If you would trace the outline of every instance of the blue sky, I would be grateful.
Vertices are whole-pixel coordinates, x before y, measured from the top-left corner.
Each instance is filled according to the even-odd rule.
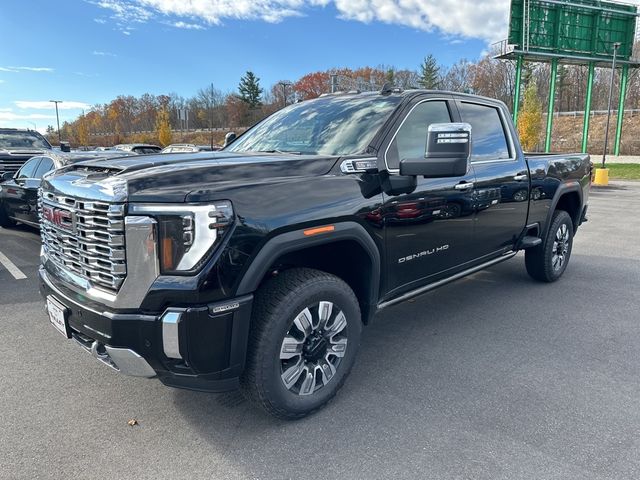
[[[505,37],[508,5],[506,0],[306,0],[66,0],[3,0],[0,22],[0,108],[0,126],[31,127],[35,123],[40,131],[55,123],[55,113],[47,100],[62,99],[61,121],[75,119],[83,107],[106,102],[121,94],[139,95],[146,92],[157,94],[175,92],[186,97],[211,83],[224,92],[234,90],[246,70],[254,70],[265,88],[282,79],[295,80],[306,73],[333,67],[352,67],[386,65],[416,69],[426,54],[432,53],[442,65],[450,65],[462,58],[477,59],[490,42]]]

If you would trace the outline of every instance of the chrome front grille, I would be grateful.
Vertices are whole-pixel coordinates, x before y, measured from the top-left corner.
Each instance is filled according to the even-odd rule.
[[[39,207],[42,241],[45,255],[53,262],[88,281],[95,287],[104,289],[111,292],[117,292],[127,275],[124,227],[124,213],[125,207],[123,203],[110,203],[60,195],[42,190],[39,196]]]

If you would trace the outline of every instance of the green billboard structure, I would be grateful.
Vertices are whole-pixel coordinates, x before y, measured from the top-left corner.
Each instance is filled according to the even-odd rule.
[[[588,136],[594,75],[596,67],[612,68],[614,54],[621,71],[620,91],[614,155],[619,154],[622,131],[624,103],[630,68],[640,66],[632,57],[638,11],[637,6],[609,1],[591,0],[511,0],[509,38],[500,44],[500,51],[495,58],[516,60],[516,75],[513,113],[516,123],[518,117],[523,61],[546,62],[551,63],[551,70],[545,148],[546,153],[550,151],[558,64],[588,65],[589,69],[582,140],[582,151],[586,153]]]

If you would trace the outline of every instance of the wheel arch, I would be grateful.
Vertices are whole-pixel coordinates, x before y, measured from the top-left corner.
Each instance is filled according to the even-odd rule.
[[[550,227],[554,212],[557,210],[565,210],[571,217],[575,233],[580,223],[580,217],[582,212],[583,196],[583,192],[578,182],[573,183],[563,184],[558,187],[550,208],[547,214],[544,230],[545,237]]]
[[[368,323],[377,309],[380,285],[381,262],[379,249],[371,236],[362,225],[355,222],[342,222],[333,224],[335,230],[312,237],[305,236],[303,229],[287,232],[274,237],[266,242],[247,268],[238,286],[236,293],[239,296],[255,292],[270,274],[279,266],[312,268],[333,274],[345,281],[353,290],[360,303],[363,322]]]

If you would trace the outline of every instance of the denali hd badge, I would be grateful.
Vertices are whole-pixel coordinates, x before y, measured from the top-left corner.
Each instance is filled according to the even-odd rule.
[[[449,245],[444,245],[439,247],[424,251],[398,259],[398,263],[401,264],[411,261],[426,257],[434,254],[443,252],[449,249]]]

